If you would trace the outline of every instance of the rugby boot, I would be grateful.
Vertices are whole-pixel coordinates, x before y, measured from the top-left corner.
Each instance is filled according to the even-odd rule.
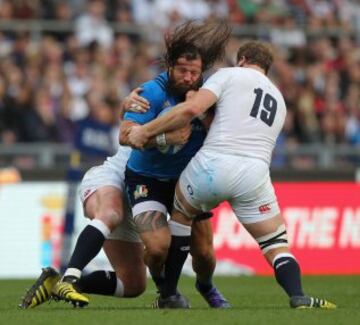
[[[42,273],[36,281],[32,286],[27,292],[18,306],[23,309],[33,308],[51,299],[51,292],[55,284],[56,284],[60,277],[59,273],[55,269],[51,267],[47,267],[42,269]]]
[[[231,308],[231,305],[225,298],[218,290],[214,285],[210,290],[206,291],[202,290],[200,287],[198,282],[196,282],[196,288],[198,291],[203,297],[211,308],[225,309],[230,308]]]
[[[314,297],[306,296],[294,296],[290,298],[290,308],[301,309],[319,308],[326,309],[334,309],[338,307],[335,304],[328,301],[327,300]]]
[[[64,301],[70,303],[75,307],[83,307],[89,304],[89,299],[85,296],[80,293],[76,290],[76,279],[72,280],[74,281],[58,281],[54,286],[52,290],[52,298],[56,301]]]
[[[190,305],[188,301],[184,296],[179,293],[176,294],[163,299],[160,295],[156,298],[154,303],[153,304],[153,308],[160,309],[189,309]]]

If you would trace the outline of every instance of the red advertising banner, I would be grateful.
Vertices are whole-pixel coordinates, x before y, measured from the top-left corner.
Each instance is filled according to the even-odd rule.
[[[360,274],[360,184],[352,183],[324,183],[275,183],[274,186],[287,227],[290,249],[300,263],[303,274]],[[257,274],[272,274],[272,270],[263,257],[257,244],[237,220],[229,205],[225,203],[214,210],[213,226],[214,230],[214,243],[218,260],[224,262],[230,263],[233,268],[244,268]]]

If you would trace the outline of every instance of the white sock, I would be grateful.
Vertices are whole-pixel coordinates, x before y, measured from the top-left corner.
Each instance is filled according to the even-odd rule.
[[[117,278],[117,282],[116,289],[114,295],[116,297],[123,297],[124,295],[124,287],[123,283],[121,279]]]
[[[105,239],[108,238],[108,237],[111,232],[111,231],[107,225],[102,221],[98,219],[94,219],[90,221],[89,225],[90,225],[97,229],[104,235]]]
[[[77,277],[75,278],[80,279],[82,272],[81,270],[74,268],[67,268],[62,278],[62,281],[64,277],[68,276]]]
[[[191,226],[184,225],[170,219],[168,223],[171,235],[176,236],[182,237],[186,237],[191,235]]]

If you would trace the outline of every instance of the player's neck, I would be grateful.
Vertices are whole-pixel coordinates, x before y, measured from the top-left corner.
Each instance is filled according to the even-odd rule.
[[[265,70],[260,67],[259,66],[254,64],[249,64],[245,63],[241,66],[245,68],[250,68],[258,71],[264,74],[265,74]]]

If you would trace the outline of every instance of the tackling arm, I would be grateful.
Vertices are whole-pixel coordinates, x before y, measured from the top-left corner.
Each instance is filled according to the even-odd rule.
[[[185,126],[187,124],[194,118],[202,114],[214,104],[218,100],[214,93],[206,89],[200,89],[193,97],[186,101],[177,105],[171,110],[166,114],[148,123],[143,126],[145,132],[148,138],[169,130],[170,130]]]
[[[217,98],[214,93],[206,89],[200,89],[195,95],[186,101],[177,105],[167,113],[142,126],[131,128],[128,134],[128,139],[132,146],[139,148],[144,148],[150,138],[164,132],[182,127],[190,123],[191,120],[203,113],[217,101]]]
[[[170,145],[185,144],[190,136],[191,132],[191,125],[189,124],[182,128],[171,131],[165,133],[165,139],[166,143]],[[138,126],[140,125],[131,121],[125,120],[121,123],[119,137],[119,143],[122,145],[127,145],[131,146],[131,143],[129,141],[128,136],[130,129],[134,126]],[[146,145],[147,148],[155,147],[160,145],[157,140],[155,136],[150,138]]]

